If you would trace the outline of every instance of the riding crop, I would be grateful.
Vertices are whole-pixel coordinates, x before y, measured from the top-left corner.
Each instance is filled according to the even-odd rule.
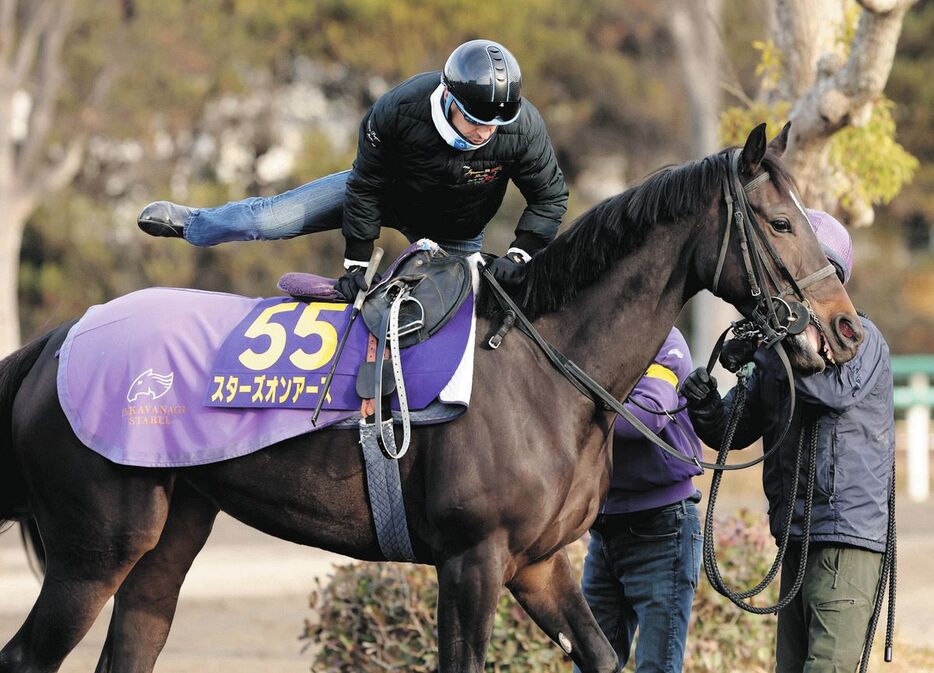
[[[360,289],[354,301],[348,322],[344,329],[337,346],[337,350],[317,401],[312,418],[312,425],[315,425],[328,392],[338,363],[353,324],[361,309],[368,290],[384,253],[383,249],[375,246],[365,273],[365,278],[367,289]]]

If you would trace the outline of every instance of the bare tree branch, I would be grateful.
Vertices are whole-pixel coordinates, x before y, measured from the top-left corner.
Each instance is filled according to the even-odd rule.
[[[62,48],[71,18],[69,9],[63,7],[55,16],[42,37],[41,61],[37,70],[32,113],[29,120],[29,133],[18,157],[17,168],[23,183],[33,182],[33,174],[41,157],[54,117],[61,83],[63,79],[63,66],[60,59]]]
[[[82,165],[86,143],[86,138],[82,136],[73,140],[66,149],[62,159],[56,164],[47,168],[37,183],[35,190],[36,196],[48,193],[52,193],[62,189],[72,182]]]
[[[12,75],[14,88],[20,88],[26,76],[33,66],[38,53],[40,39],[55,15],[56,3],[46,1],[39,5],[26,20],[26,25],[22,32],[17,49]],[[67,2],[61,9],[63,11],[68,6]]]
[[[4,63],[8,62],[13,52],[13,48],[16,34],[16,28],[15,24],[17,0],[0,0],[0,60]]]
[[[755,102],[745,91],[740,85],[729,82],[723,79],[720,83],[721,90],[722,89],[733,95],[745,105],[750,108]]]
[[[856,0],[857,4],[867,11],[877,14],[884,14],[892,11],[901,6],[906,8],[915,2],[912,1],[906,2],[906,0]]]
[[[863,8],[856,34],[851,45],[848,59],[842,64],[828,55],[816,61],[816,77],[802,96],[798,98],[791,113],[792,129],[786,158],[800,185],[813,185],[814,197],[820,192],[821,177],[826,165],[826,149],[830,136],[862,114],[868,104],[882,93],[893,64],[895,51],[905,14],[917,0],[858,0]]]

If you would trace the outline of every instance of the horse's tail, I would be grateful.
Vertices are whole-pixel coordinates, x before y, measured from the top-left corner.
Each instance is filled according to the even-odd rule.
[[[13,403],[17,392],[26,376],[35,363],[52,334],[52,331],[11,354],[0,362],[0,523],[27,515],[27,493],[25,481],[13,450]]]

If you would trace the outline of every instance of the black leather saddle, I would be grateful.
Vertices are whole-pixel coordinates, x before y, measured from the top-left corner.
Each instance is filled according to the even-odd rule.
[[[425,250],[416,250],[393,266],[388,277],[380,281],[368,294],[360,313],[369,331],[377,337],[394,300],[402,294],[403,298],[399,310],[398,330],[400,347],[405,348],[424,341],[441,329],[455,314],[471,290],[471,267],[465,257],[447,255],[439,251]]]

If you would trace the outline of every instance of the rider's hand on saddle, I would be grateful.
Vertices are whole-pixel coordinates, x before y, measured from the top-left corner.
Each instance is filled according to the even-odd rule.
[[[514,285],[521,281],[525,272],[526,261],[520,254],[513,252],[497,258],[492,261],[489,265],[491,271],[494,277],[501,285],[508,286]]]
[[[686,399],[689,407],[694,408],[705,407],[715,401],[720,401],[716,379],[708,374],[706,368],[700,367],[689,374],[682,383],[680,392]]]
[[[348,303],[353,303],[356,299],[357,294],[359,290],[367,290],[368,286],[365,277],[366,267],[362,266],[352,265],[347,268],[345,274],[338,279],[333,287],[341,294]]]
[[[756,343],[743,339],[730,339],[724,343],[719,358],[720,362],[726,370],[735,373],[747,363],[752,361],[757,348]]]

